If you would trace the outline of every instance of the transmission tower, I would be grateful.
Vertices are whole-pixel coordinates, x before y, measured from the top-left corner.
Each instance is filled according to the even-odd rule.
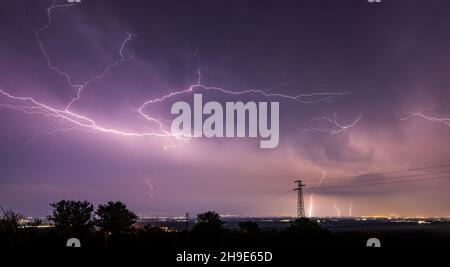
[[[303,195],[303,187],[306,185],[302,184],[302,181],[300,180],[298,180],[294,182],[298,185],[297,186],[294,190],[295,191],[297,191],[297,217],[300,218],[305,218],[304,202]]]

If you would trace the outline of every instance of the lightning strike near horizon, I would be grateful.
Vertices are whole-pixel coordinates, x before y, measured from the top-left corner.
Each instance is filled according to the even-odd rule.
[[[314,198],[314,194],[311,194],[310,197],[309,213],[309,218],[312,218],[313,216]]]
[[[314,206],[314,194],[311,194],[310,197],[310,202],[309,213],[309,217],[311,217],[313,216]],[[318,186],[319,187],[320,187],[326,178],[327,172],[323,170],[322,171],[322,175],[319,181]]]
[[[318,184],[319,188],[320,187],[326,178],[327,172],[323,170],[322,171],[322,176]]]
[[[337,205],[335,201],[333,201],[333,207],[335,210],[337,214],[337,217],[341,217],[341,211]]]
[[[150,199],[152,202],[153,198],[154,188],[152,184],[149,179],[146,179],[145,182],[148,187],[150,191]]]

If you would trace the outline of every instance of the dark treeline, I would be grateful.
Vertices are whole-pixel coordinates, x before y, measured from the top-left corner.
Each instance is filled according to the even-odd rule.
[[[0,220],[0,247],[46,247],[53,248],[66,246],[66,241],[70,238],[77,238],[82,242],[82,247],[101,248],[150,248],[156,251],[179,251],[184,249],[281,250],[290,250],[302,247],[364,247],[367,240],[374,237],[382,239],[385,246],[405,247],[425,245],[430,246],[449,246],[448,237],[430,233],[417,232],[412,235],[403,233],[379,233],[359,231],[343,233],[333,233],[324,228],[317,222],[307,219],[298,219],[291,221],[290,226],[282,230],[276,230],[262,231],[256,222],[246,221],[239,223],[240,230],[229,230],[224,227],[225,223],[217,212],[209,211],[198,215],[194,227],[189,231],[171,231],[150,225],[135,227],[138,217],[121,202],[109,202],[94,209],[93,205],[86,201],[73,201],[64,200],[51,204],[53,210],[48,220],[52,223],[52,227],[45,228],[39,227],[44,223],[40,220],[33,220],[25,225],[21,224],[23,216],[10,210],[6,211],[2,209]]]

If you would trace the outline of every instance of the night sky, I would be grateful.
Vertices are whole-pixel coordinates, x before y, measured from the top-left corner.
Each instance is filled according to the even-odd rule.
[[[140,215],[176,216],[215,209],[225,214],[250,215],[296,215],[296,194],[288,191],[301,178],[310,188],[305,188],[306,208],[313,216],[350,215],[450,216],[450,181],[445,179],[383,185],[394,176],[388,172],[415,169],[396,176],[433,178],[417,168],[450,164],[450,2],[443,0],[384,0],[380,3],[369,3],[365,0],[298,0],[268,1],[222,0],[157,1],[82,0],[81,4],[69,4],[65,1],[17,0],[1,0],[0,14],[0,206],[17,210],[27,216],[44,216],[50,213],[49,203],[63,199],[88,200],[96,204],[119,199]],[[172,104],[177,101],[192,101],[194,92],[203,94],[205,101],[280,101],[280,143],[276,149],[259,149],[259,140],[246,138],[177,140],[164,135],[160,125],[146,116],[161,122],[163,129],[170,129]],[[239,95],[199,88],[143,106],[145,102],[185,90],[198,83],[235,92],[254,90]],[[342,177],[353,177],[344,185],[358,184],[368,172],[371,186],[326,187]],[[450,166],[425,171],[450,175]],[[247,200],[254,200],[255,206],[233,206]]]

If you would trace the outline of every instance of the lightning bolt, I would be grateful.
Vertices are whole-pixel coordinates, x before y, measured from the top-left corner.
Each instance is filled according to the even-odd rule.
[[[80,89],[83,85],[78,85],[73,82],[69,74],[61,70],[57,67],[53,65],[49,53],[46,51],[44,43],[41,37],[41,33],[47,30],[52,24],[53,19],[52,16],[55,12],[65,10],[71,7],[79,5],[75,3],[69,4],[54,4],[48,8],[46,10],[47,19],[47,23],[42,27],[38,29],[31,29],[34,33],[39,46],[41,52],[46,59],[48,68],[54,71],[60,75],[64,77],[68,85],[69,85],[73,88]]]
[[[169,98],[185,94],[189,94],[193,92],[197,89],[201,90],[210,91],[216,91],[220,92],[224,94],[233,95],[258,94],[268,98],[279,98],[286,99],[299,102],[303,104],[310,104],[322,102],[338,96],[341,96],[349,94],[348,92],[321,92],[300,94],[293,96],[277,93],[267,93],[268,90],[261,90],[253,89],[241,91],[234,91],[223,89],[225,88],[207,86],[202,84],[202,73],[200,68],[197,72],[198,76],[198,80],[196,84],[192,85],[187,89],[179,91],[172,92],[163,96],[159,98],[147,100],[143,105],[139,107],[138,111],[145,117],[145,115],[142,110],[148,105],[159,102],[163,102]],[[309,98],[316,98],[320,98],[313,100],[306,100]]]
[[[145,182],[148,187],[150,191],[150,199],[152,202],[153,198],[154,188],[152,184],[149,179],[146,179]]]
[[[269,93],[268,90],[259,90],[255,89],[240,91],[233,91],[218,87],[207,86],[202,83],[202,77],[201,70],[198,70],[198,79],[196,83],[183,90],[172,92],[161,97],[147,100],[136,109],[139,116],[157,127],[141,131],[122,130],[106,126],[92,118],[72,110],[72,106],[81,99],[82,94],[89,86],[92,82],[103,78],[114,68],[127,61],[132,60],[133,56],[125,57],[125,50],[128,43],[132,40],[133,34],[128,33],[126,37],[122,42],[118,53],[119,57],[118,60],[106,66],[102,72],[94,75],[89,79],[81,83],[75,82],[71,75],[53,64],[50,54],[47,50],[41,34],[52,26],[53,14],[60,12],[80,4],[74,3],[69,4],[54,4],[46,9],[47,18],[47,22],[43,27],[36,29],[30,29],[33,31],[43,57],[45,58],[48,68],[64,78],[68,86],[75,90],[75,94],[64,108],[57,108],[30,96],[22,96],[14,95],[0,88],[0,95],[7,99],[8,103],[0,104],[0,107],[55,119],[70,124],[70,126],[59,131],[78,130],[82,129],[90,131],[127,137],[168,137],[178,140],[188,141],[190,137],[183,137],[175,135],[168,131],[162,120],[156,118],[146,112],[149,105],[163,102],[173,97],[191,93],[196,90],[211,91],[216,91],[224,94],[231,95],[257,94],[271,99],[275,98],[293,101],[303,104],[310,104],[322,102],[340,96],[348,95],[348,92],[318,92],[289,95],[278,93]],[[359,119],[350,126],[344,126],[338,123],[336,118],[333,122],[340,129],[334,132],[334,134],[345,130],[355,125]],[[168,149],[177,145],[167,145],[164,147]]]
[[[326,178],[327,172],[323,170],[322,171],[322,176],[319,182],[318,186],[320,187]]]
[[[313,216],[314,200],[314,194],[311,194],[310,196],[310,200],[309,213],[309,217],[312,218]]]
[[[353,217],[352,212],[352,202],[350,202],[349,205],[349,217]]]
[[[420,118],[431,122],[438,123],[445,125],[450,127],[450,117],[444,117],[446,116],[440,117],[434,116],[427,114],[430,112],[440,107],[450,104],[450,101],[447,101],[443,103],[438,105],[434,105],[412,113],[407,113],[407,116],[405,117],[398,116],[399,119],[403,121],[409,120],[413,118]]]
[[[339,121],[338,117],[336,113],[333,113],[333,118],[325,117],[321,117],[315,118],[311,120],[312,123],[317,122],[325,122],[330,124],[332,126],[323,128],[315,127],[308,129],[302,130],[305,131],[315,131],[325,133],[332,135],[336,135],[344,132],[354,127],[360,122],[362,118],[362,114],[359,115],[354,121],[349,124],[345,125],[339,122]]]
[[[313,217],[314,205],[314,194],[311,194],[310,197],[309,215],[310,218]],[[326,171],[322,170],[322,175],[319,181],[318,186],[319,187],[321,186],[326,177],[327,173]]]
[[[0,88],[0,94],[11,100],[25,103],[21,105],[2,105],[5,107],[9,107],[12,109],[19,110],[28,114],[36,114],[63,120],[72,124],[76,127],[78,127],[99,132],[129,137],[145,137],[154,136],[165,137],[170,136],[178,139],[182,139],[169,133],[153,132],[142,132],[124,131],[106,127],[100,125],[94,120],[86,116],[81,115],[66,109],[58,109],[50,106],[38,101],[31,97],[21,97],[12,95]]]
[[[337,213],[337,217],[341,217],[341,211],[337,205],[335,201],[333,201],[333,208],[335,209]]]
[[[122,41],[119,51],[120,58],[115,62],[107,66],[102,72],[91,77],[91,78],[80,84],[75,83],[70,75],[66,72],[57,67],[52,63],[50,55],[46,49],[43,41],[42,40],[41,34],[48,29],[51,25],[53,19],[52,14],[58,11],[61,11],[80,4],[75,3],[71,4],[63,4],[53,5],[49,7],[46,11],[47,15],[47,22],[44,26],[37,30],[33,30],[42,55],[45,57],[47,64],[48,68],[54,71],[64,77],[66,81],[69,86],[76,90],[76,94],[68,104],[67,104],[66,108],[67,112],[71,106],[81,98],[82,91],[86,89],[91,83],[97,80],[102,79],[108,74],[110,70],[118,66],[122,63],[126,61],[130,61],[133,57],[133,55],[127,58],[125,57],[124,53],[127,43],[131,40],[133,35],[131,33],[127,33],[127,37]]]
[[[126,58],[124,52],[126,46],[133,36],[131,33],[128,33],[126,38],[122,41],[119,51],[120,58],[115,62],[109,65],[100,73],[93,76],[84,82],[79,84],[75,83],[69,73],[65,72],[53,64],[49,52],[46,50],[45,45],[41,37],[42,32],[46,31],[52,24],[53,18],[52,16],[55,12],[65,10],[79,4],[55,4],[46,9],[47,19],[47,23],[42,27],[36,30],[32,29],[34,33],[41,52],[46,61],[48,68],[60,75],[64,78],[69,86],[76,90],[76,94],[64,109],[58,109],[37,100],[31,97],[23,97],[13,95],[0,88],[0,94],[9,99],[22,104],[1,104],[2,107],[21,111],[28,114],[35,114],[60,119],[70,123],[74,126],[69,129],[74,129],[83,128],[105,133],[131,137],[161,136],[164,137],[170,136],[179,139],[166,131],[158,132],[140,132],[124,131],[98,125],[96,121],[86,116],[71,111],[71,106],[77,102],[81,97],[82,92],[94,81],[104,78],[109,71],[118,66],[123,62],[131,60],[133,56]],[[161,122],[154,120],[158,125],[162,126]]]
[[[84,89],[91,83],[96,80],[103,79],[104,76],[112,69],[118,66],[122,63],[126,61],[130,61],[133,59],[134,55],[132,55],[126,59],[123,53],[125,48],[127,44],[132,38],[133,35],[131,33],[127,33],[127,37],[124,39],[122,43],[119,51],[120,59],[113,63],[107,66],[104,70],[104,71],[99,74],[94,76],[85,82],[84,84],[77,86],[77,92],[76,96],[72,99],[66,107],[66,110],[70,110],[68,109],[77,101],[81,98],[81,94]]]

